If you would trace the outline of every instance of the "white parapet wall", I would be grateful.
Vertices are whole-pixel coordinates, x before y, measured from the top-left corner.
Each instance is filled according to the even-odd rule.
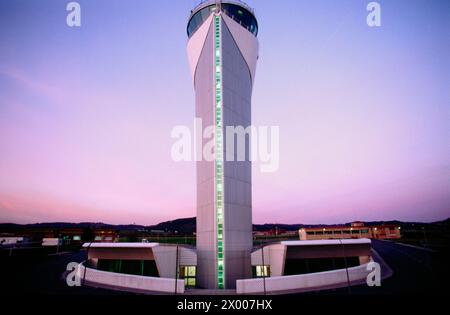
[[[184,280],[178,280],[165,278],[149,277],[115,273],[102,271],[90,268],[85,268],[84,264],[80,264],[78,268],[77,275],[78,277],[90,285],[103,287],[128,291],[133,291],[145,293],[146,292],[150,293],[183,294],[185,290],[185,285]]]
[[[300,290],[304,291],[336,286],[345,285],[350,281],[351,283],[364,281],[369,273],[367,269],[367,263],[356,267],[348,268],[348,278],[347,275],[347,269],[343,269],[323,272],[299,275],[275,277],[253,279],[237,280],[237,294],[259,294],[264,293],[264,287],[266,293],[275,293],[279,292]]]

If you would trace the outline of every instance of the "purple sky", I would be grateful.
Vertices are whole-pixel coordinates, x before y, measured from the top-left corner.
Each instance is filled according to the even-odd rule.
[[[253,179],[253,214],[255,223],[336,223],[354,220],[388,220],[393,219],[431,221],[450,217],[450,1],[418,0],[379,1],[382,7],[382,28],[369,28],[366,23],[368,0],[337,1],[255,0],[247,2],[255,8],[260,26],[260,55],[253,97],[253,119],[255,125],[279,125],[281,134],[280,168],[277,173],[262,174],[255,164]],[[187,61],[185,27],[189,11],[198,1],[137,0],[133,1],[80,0],[82,11],[82,28],[67,28],[65,6],[69,1],[33,1],[1,0],[0,5],[0,222],[87,221],[148,224],[195,215],[195,163],[173,163],[170,152],[173,141],[169,135],[175,125],[192,125],[194,116],[194,94]]]

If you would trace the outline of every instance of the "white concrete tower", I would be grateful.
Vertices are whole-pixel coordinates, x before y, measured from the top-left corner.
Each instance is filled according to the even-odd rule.
[[[226,1],[214,0],[204,2],[195,8],[191,13],[187,29],[189,38],[187,50],[196,96],[196,117],[202,119],[204,131],[208,126],[214,126],[215,160],[210,162],[204,160],[197,163],[197,253],[198,257],[197,280],[199,287],[211,289],[234,289],[237,279],[251,278],[252,222],[252,179],[251,162],[249,157],[250,145],[247,138],[245,160],[238,161],[236,149],[234,161],[226,161],[226,126],[248,128],[251,124],[251,99],[258,55],[258,25],[252,9],[240,1]],[[212,138],[203,140],[204,147]]]

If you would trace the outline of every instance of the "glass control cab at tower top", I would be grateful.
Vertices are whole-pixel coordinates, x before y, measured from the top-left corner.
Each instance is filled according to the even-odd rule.
[[[258,34],[258,24],[252,9],[242,2],[236,1],[222,1],[220,4],[221,11],[231,18],[254,35],[256,37]],[[191,13],[187,28],[187,32],[189,39],[194,34],[203,23],[217,7],[217,1],[206,1],[197,6]]]

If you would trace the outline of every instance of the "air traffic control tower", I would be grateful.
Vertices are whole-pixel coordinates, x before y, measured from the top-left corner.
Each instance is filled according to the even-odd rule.
[[[197,161],[197,283],[199,287],[207,289],[234,289],[238,279],[251,278],[252,224],[252,179],[251,162],[249,156],[249,141],[245,142],[246,150],[245,159],[238,158],[237,150],[233,150],[234,160],[227,158],[226,126],[248,128],[251,124],[251,99],[258,55],[258,24],[252,9],[240,1],[224,1],[217,0],[203,2],[192,11],[187,28],[189,40],[187,49],[190,68],[194,84],[196,99],[196,117],[202,119],[203,132],[208,126],[214,126],[215,157],[213,161]],[[212,139],[203,139],[203,147]]]

